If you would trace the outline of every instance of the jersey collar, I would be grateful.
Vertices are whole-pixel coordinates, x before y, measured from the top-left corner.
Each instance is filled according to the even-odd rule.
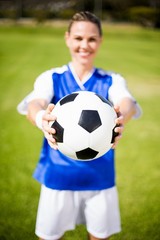
[[[75,79],[79,86],[80,86],[84,88],[84,86],[83,86],[92,76],[95,70],[95,68],[93,68],[83,80],[80,80],[77,74],[76,73],[72,63],[70,62],[68,65]]]

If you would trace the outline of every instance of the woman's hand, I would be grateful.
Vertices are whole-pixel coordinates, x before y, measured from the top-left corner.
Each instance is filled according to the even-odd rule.
[[[58,147],[56,141],[53,136],[56,132],[56,130],[50,127],[49,124],[50,121],[55,121],[56,119],[56,117],[51,114],[52,110],[53,110],[55,105],[53,104],[49,104],[42,119],[42,129],[44,133],[45,138],[48,140],[48,144],[57,151]]]
[[[52,110],[53,110],[55,105],[53,104],[49,104],[44,115],[43,114],[42,122],[42,126],[45,138],[48,140],[48,144],[53,148],[56,150],[58,149],[57,143],[54,137],[53,136],[56,132],[56,130],[50,127],[49,124],[50,121],[55,121],[56,119],[56,117],[52,115],[51,114]],[[114,148],[116,147],[118,143],[120,138],[122,137],[122,133],[124,128],[124,119],[122,115],[119,110],[119,108],[120,107],[116,106],[114,108],[117,114],[117,117],[115,121],[116,125],[116,127],[114,129],[115,137],[114,135],[114,140],[112,148]]]
[[[114,131],[115,137],[114,135],[114,140],[112,148],[115,148],[117,145],[119,141],[122,136],[122,133],[124,129],[124,119],[119,109],[120,109],[119,106],[115,106],[114,108],[117,114],[117,117],[115,121],[116,125],[115,129],[114,127]]]

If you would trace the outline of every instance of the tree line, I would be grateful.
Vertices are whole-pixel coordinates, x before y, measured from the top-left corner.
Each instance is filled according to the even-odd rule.
[[[135,22],[140,24],[146,27],[151,27],[160,28],[160,0],[86,0],[49,0],[0,0],[0,18],[8,18],[16,20],[22,18],[33,18],[40,22],[44,21],[47,19],[68,19],[77,11],[82,11],[86,10],[91,11],[97,14],[102,20],[107,21],[116,21]]]

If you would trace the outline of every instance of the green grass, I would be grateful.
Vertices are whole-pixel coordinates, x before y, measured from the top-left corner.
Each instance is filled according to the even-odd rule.
[[[122,74],[128,81],[128,85],[132,92],[143,108],[143,115],[141,119],[132,121],[127,125],[122,139],[117,149],[117,158],[116,162],[117,176],[117,182],[119,193],[123,232],[112,237],[113,240],[160,240],[160,230],[159,226],[160,216],[160,190],[159,185],[160,175],[159,126],[160,112],[159,108],[160,98],[160,69],[159,65],[160,59],[160,32],[149,29],[144,29],[135,26],[119,25],[104,25],[104,39],[103,44],[96,61],[96,65],[109,70],[113,70]],[[1,113],[0,122],[1,126],[0,131],[1,140],[0,161],[0,174],[1,178],[0,185],[0,240],[22,240],[37,239],[34,234],[34,230],[37,207],[39,195],[39,184],[32,178],[32,174],[38,160],[39,152],[41,145],[42,133],[31,125],[26,119],[18,114],[16,110],[16,106],[27,93],[31,91],[33,84],[35,78],[45,70],[62,65],[70,60],[67,48],[64,44],[63,34],[66,27],[29,26],[27,27],[17,26],[4,26],[0,25],[0,87],[1,91],[0,98],[0,103]],[[86,240],[86,234],[84,226],[79,226],[76,231],[66,233],[65,240]]]

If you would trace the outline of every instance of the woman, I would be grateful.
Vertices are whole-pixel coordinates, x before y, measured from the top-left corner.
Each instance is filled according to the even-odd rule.
[[[18,107],[19,112],[23,114],[27,114],[28,119],[35,125],[44,131],[45,138],[41,153],[39,162],[35,171],[34,176],[42,185],[36,225],[36,233],[41,239],[50,240],[56,240],[61,238],[67,230],[74,230],[76,225],[82,223],[86,225],[90,240],[107,239],[113,234],[117,233],[121,231],[117,191],[115,180],[114,157],[114,149],[109,150],[105,155],[93,161],[76,161],[65,156],[58,151],[56,142],[52,135],[56,131],[48,126],[50,121],[56,118],[50,114],[57,101],[66,95],[76,91],[90,91],[98,93],[113,103],[118,114],[116,121],[117,126],[115,130],[119,135],[115,138],[114,148],[121,136],[123,125],[133,117],[138,117],[140,112],[139,106],[131,95],[126,86],[125,81],[119,74],[109,73],[103,70],[94,67],[94,61],[97,53],[102,41],[102,31],[100,21],[96,16],[89,12],[81,12],[74,15],[69,25],[68,30],[65,35],[65,41],[71,55],[71,62],[61,67],[49,70],[41,74],[36,80],[33,92],[23,100]]]

